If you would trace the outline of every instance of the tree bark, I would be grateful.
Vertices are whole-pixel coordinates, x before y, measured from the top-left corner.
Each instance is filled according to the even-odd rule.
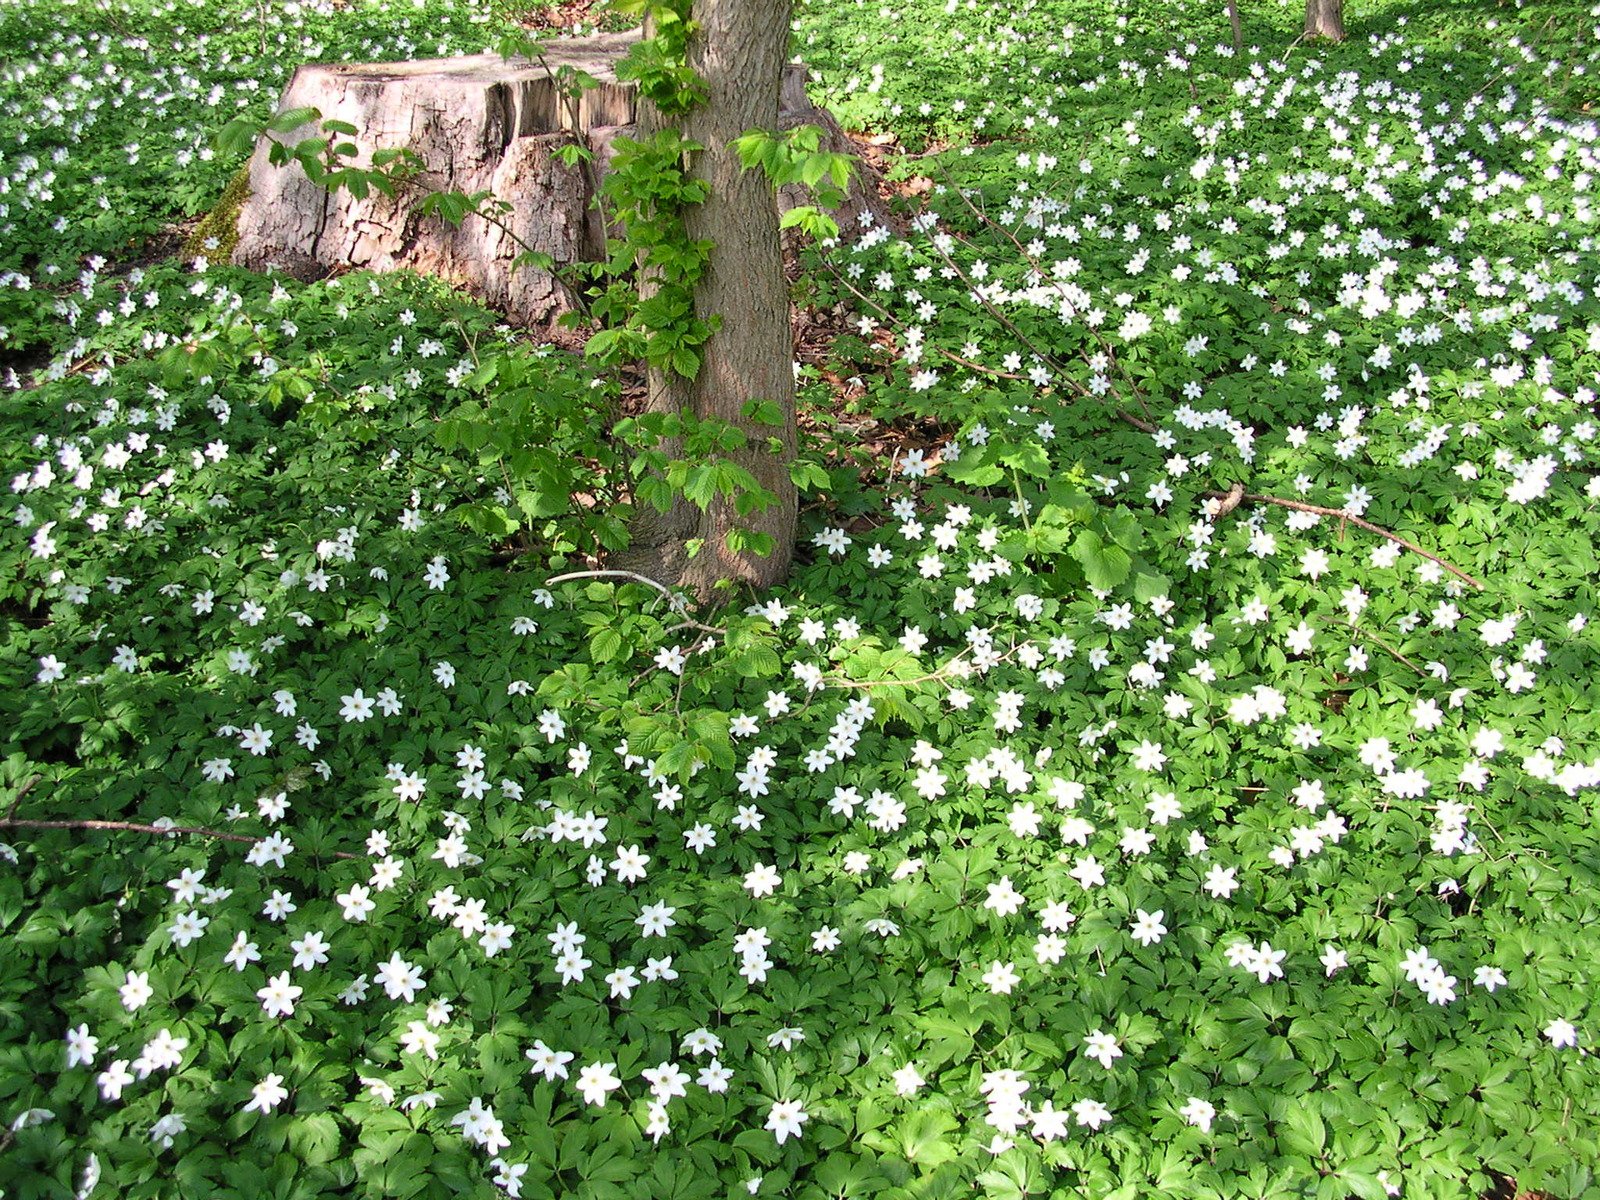
[[[1233,48],[1236,53],[1243,53],[1243,38],[1242,23],[1237,0],[1227,0],[1227,14],[1230,21]]]
[[[1346,35],[1343,23],[1344,0],[1306,0],[1304,35],[1308,40],[1318,38],[1336,42],[1344,42]]]
[[[778,129],[780,85],[788,40],[791,8],[790,0],[697,0],[692,13],[700,27],[688,46],[688,63],[704,80],[707,98],[677,123],[686,137],[706,147],[692,157],[690,175],[709,184],[708,200],[688,210],[688,237],[713,242],[708,265],[696,289],[695,312],[704,319],[720,317],[720,329],[704,345],[701,367],[694,381],[652,370],[649,381],[648,408],[731,422],[746,431],[748,446],[729,456],[778,498],[775,505],[743,518],[721,497],[703,511],[680,497],[666,514],[643,512],[634,529],[634,544],[618,563],[706,598],[725,579],[762,590],[784,579],[790,564],[797,522],[797,493],[788,472],[797,445],[790,310],[773,186],[760,171],[744,172],[731,141],[751,129]],[[766,557],[731,552],[725,538],[735,528],[772,535],[776,547]],[[741,415],[744,405],[755,398],[775,403],[784,416],[779,427],[754,425]],[[639,123],[642,137],[670,124],[652,105],[640,103]]]

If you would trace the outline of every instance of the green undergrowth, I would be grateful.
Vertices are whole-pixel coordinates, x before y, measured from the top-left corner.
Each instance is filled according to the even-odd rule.
[[[628,495],[617,382],[523,339],[438,283],[355,273],[309,285],[237,272],[210,255],[130,267],[143,233],[215,202],[236,162],[199,163],[208,130],[269,97],[307,43],[363,57],[477,48],[490,32],[451,7],[0,7],[0,40],[23,47],[3,78],[5,322],[17,357],[0,425],[0,1186],[7,1196],[868,1197],[1478,1197],[1507,1181],[1560,1198],[1595,1195],[1600,737],[1596,720],[1600,262],[1595,249],[1592,11],[1573,6],[1352,6],[1349,46],[1294,45],[1291,7],[1242,4],[1250,50],[1232,53],[1222,12],[1145,4],[998,10],[923,4],[802,6],[797,39],[849,119],[950,148],[906,167],[929,181],[903,232],[858,228],[815,250],[799,289],[843,330],[800,387],[823,425],[888,447],[859,480],[817,446],[799,566],[783,589],[702,610],[640,581],[588,574],[620,540]]]

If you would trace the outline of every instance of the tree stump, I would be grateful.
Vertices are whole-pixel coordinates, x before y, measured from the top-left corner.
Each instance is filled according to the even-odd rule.
[[[617,81],[614,68],[639,35],[635,32],[549,42],[543,62],[487,55],[386,64],[309,64],[298,68],[280,100],[280,110],[316,107],[321,120],[278,138],[289,143],[318,133],[321,121],[340,120],[356,127],[357,165],[368,165],[375,150],[406,147],[420,158],[423,169],[391,198],[374,193],[363,199],[312,184],[297,165],[272,166],[264,138],[248,166],[250,194],[239,210],[233,262],[257,269],[278,269],[300,279],[319,278],[337,269],[412,270],[451,280],[523,325],[546,323],[576,306],[560,280],[532,266],[511,267],[526,243],[561,265],[603,258],[606,232],[595,198],[615,138],[633,132],[635,86]],[[500,218],[516,237],[489,221],[469,215],[459,228],[419,211],[420,199],[430,191],[486,192],[514,206]],[[849,153],[853,146],[828,113],[811,105],[804,92],[805,68],[790,63],[783,78],[781,126],[816,124],[825,131],[824,148]],[[834,215],[843,232],[861,227],[864,212],[880,224],[892,222],[872,169],[861,163],[848,195]],[[573,113],[550,75],[565,65],[584,71],[601,81],[581,94]],[[592,169],[564,166],[555,152],[576,139],[596,154]],[[809,201],[802,190],[785,188],[778,200],[781,211]]]

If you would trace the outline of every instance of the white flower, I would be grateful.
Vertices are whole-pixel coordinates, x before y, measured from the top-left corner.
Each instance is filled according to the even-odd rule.
[[[665,937],[668,930],[676,925],[674,918],[675,907],[662,903],[646,905],[635,919],[635,924],[640,928],[642,937]]]
[[[364,695],[358,687],[352,694],[341,696],[340,717],[347,722],[365,722],[373,715],[375,704],[373,699]]]
[[[775,1102],[770,1110],[764,1128],[774,1133],[777,1143],[781,1146],[790,1136],[799,1137],[808,1115],[798,1101],[787,1100]]]
[[[408,1023],[406,1030],[399,1038],[402,1051],[412,1054],[420,1053],[431,1059],[437,1059],[441,1036],[428,1027],[427,1022],[414,1020]]]
[[[569,1077],[568,1065],[576,1056],[570,1052],[552,1050],[542,1041],[536,1040],[533,1047],[525,1052],[525,1056],[530,1062],[530,1074],[542,1074],[546,1080],[565,1079]]]
[[[271,1072],[252,1088],[252,1098],[244,1107],[243,1112],[253,1112],[268,1113],[278,1107],[289,1094],[288,1090],[282,1086],[284,1076]]]
[[[209,919],[192,910],[177,917],[169,927],[168,931],[175,945],[185,947],[202,936],[209,923]]]
[[[1167,760],[1161,745],[1147,740],[1142,740],[1132,752],[1135,768],[1142,771],[1152,772],[1160,770]]]
[[[781,877],[772,865],[759,863],[744,876],[743,885],[754,897],[759,898],[773,894],[781,884]]]
[[[1473,980],[1475,986],[1479,986],[1490,992],[1507,985],[1507,977],[1502,969],[1492,966],[1480,966],[1475,969]]]
[[[421,968],[405,962],[396,951],[387,962],[380,964],[374,975],[375,982],[384,986],[386,993],[390,999],[401,999],[408,1003],[414,1000],[416,992],[426,988]]]
[[[1164,910],[1156,910],[1153,914],[1140,909],[1136,911],[1136,920],[1130,930],[1130,935],[1144,947],[1161,941],[1168,931],[1162,922]]]
[[[696,1083],[710,1092],[716,1094],[726,1093],[733,1074],[732,1070],[723,1065],[719,1060],[714,1058],[696,1075]]]
[[[1180,1110],[1180,1114],[1187,1123],[1198,1128],[1203,1132],[1209,1132],[1216,1115],[1216,1109],[1209,1101],[1196,1097],[1191,1097]]]
[[[664,1101],[687,1095],[687,1085],[691,1078],[689,1074],[670,1061],[664,1061],[656,1067],[643,1070],[640,1075],[650,1084],[651,1094],[659,1100]]]
[[[369,914],[376,908],[376,903],[370,899],[369,889],[361,885],[353,885],[348,892],[337,894],[335,898],[342,908],[344,920],[355,922],[364,922]]]
[[[995,912],[1002,917],[1008,916],[1019,910],[1025,904],[1025,897],[1015,889],[1009,876],[1004,876],[998,883],[988,885],[988,896],[984,904],[985,908]]]
[[[171,1113],[160,1118],[152,1125],[149,1135],[152,1142],[158,1143],[162,1149],[171,1148],[176,1138],[186,1131],[186,1123],[181,1114]]]
[[[580,1072],[576,1085],[586,1102],[597,1107],[604,1107],[609,1093],[621,1087],[621,1081],[617,1077],[615,1064],[611,1063],[588,1064]]]
[[[510,1164],[499,1158],[491,1159],[490,1166],[497,1170],[493,1182],[513,1200],[519,1200],[522,1194],[522,1179],[529,1171],[529,1164],[525,1163]]]
[[[791,1027],[784,1027],[767,1036],[767,1045],[772,1048],[777,1048],[781,1046],[784,1050],[792,1050],[794,1045],[804,1041],[805,1036],[802,1029]]]
[[[1273,978],[1282,978],[1284,974],[1281,964],[1286,956],[1286,951],[1272,949],[1269,943],[1262,941],[1258,947],[1250,949],[1242,965],[1245,970],[1256,974],[1260,983],[1267,983]]]
[[[1123,1053],[1113,1035],[1098,1029],[1085,1036],[1084,1052],[1088,1057],[1095,1058],[1103,1068],[1110,1070],[1115,1059],[1122,1057]]]
[[[914,1063],[909,1063],[894,1072],[892,1078],[895,1085],[897,1095],[904,1096],[912,1096],[925,1085],[926,1081]]]
[[[119,1100],[125,1087],[135,1079],[134,1074],[128,1070],[129,1064],[128,1060],[120,1059],[114,1062],[97,1076],[97,1082],[102,1098],[107,1101],[115,1101]]]
[[[1013,964],[995,960],[981,978],[994,994],[1009,994],[1020,980]]]
[[[257,990],[256,994],[261,1001],[263,1010],[268,1017],[288,1016],[293,1014],[295,1001],[303,994],[303,988],[290,983],[289,972],[282,972],[270,980],[267,986]]]
[[[722,1040],[709,1030],[702,1027],[692,1031],[684,1037],[681,1043],[681,1051],[697,1057],[708,1054],[714,1056],[722,1049]]]
[[[127,971],[125,983],[119,988],[119,994],[124,1007],[130,1011],[136,1011],[149,1001],[153,994],[148,972]]]
[[[822,926],[811,933],[813,951],[820,953],[828,953],[837,948],[841,941],[839,929],[828,926]]]
[[[1209,869],[1204,885],[1207,891],[1219,898],[1226,899],[1240,887],[1236,868],[1225,868],[1219,865],[1214,865]]]
[[[1556,1018],[1547,1025],[1543,1032],[1555,1048],[1574,1047],[1578,1046],[1578,1031],[1572,1023],[1563,1018]]]
[[[331,944],[327,942],[321,931],[312,931],[291,943],[291,948],[294,952],[292,963],[297,969],[310,970],[328,961]]]
[[[66,1034],[67,1054],[66,1069],[70,1070],[78,1066],[91,1066],[98,1051],[98,1039],[91,1034],[87,1024],[81,1024]]]
[[[514,926],[505,922],[492,922],[487,925],[479,941],[480,948],[484,951],[486,957],[492,957],[511,945]]]
[[[1110,1111],[1100,1100],[1084,1099],[1074,1103],[1071,1107],[1074,1116],[1080,1125],[1096,1129],[1109,1122],[1113,1118]]]

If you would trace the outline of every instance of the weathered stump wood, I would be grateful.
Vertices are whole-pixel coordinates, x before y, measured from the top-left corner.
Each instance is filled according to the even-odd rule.
[[[459,228],[419,212],[419,200],[430,191],[487,192],[514,205],[501,219],[522,240],[560,265],[603,258],[605,232],[590,182],[602,179],[613,140],[633,132],[635,88],[616,79],[615,66],[638,36],[636,32],[551,42],[541,62],[487,55],[386,64],[310,64],[298,68],[280,100],[280,111],[308,106],[357,128],[358,165],[367,165],[374,150],[407,147],[421,159],[424,170],[391,198],[374,193],[363,199],[312,184],[297,165],[273,166],[264,140],[249,163],[250,196],[239,209],[234,263],[311,280],[343,268],[418,270],[460,284],[522,325],[540,325],[574,308],[573,300],[559,280],[531,266],[511,267],[523,248],[495,224],[470,215]],[[804,68],[791,63],[783,83],[782,126],[810,124],[824,128],[826,149],[849,152],[850,142],[827,113],[811,105],[804,91]],[[891,220],[871,169],[863,165],[844,203],[834,214],[843,231],[855,230],[864,212],[885,225]],[[586,71],[601,83],[583,92],[573,114],[550,76],[563,65]],[[563,165],[554,152],[577,138],[596,154],[594,170]],[[809,202],[801,189],[783,189],[781,210]],[[279,138],[289,142],[318,132],[314,125]]]

